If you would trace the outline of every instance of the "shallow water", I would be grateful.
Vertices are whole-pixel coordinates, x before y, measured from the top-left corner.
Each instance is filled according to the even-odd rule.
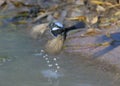
[[[120,80],[118,79],[116,80],[113,73],[107,71],[103,71],[103,70],[97,68],[95,64],[93,65],[88,61],[81,59],[85,57],[79,56],[67,55],[63,53],[59,55],[55,56],[49,55],[45,53],[43,49],[44,43],[45,42],[44,39],[37,41],[36,41],[32,39],[27,35],[26,34],[24,29],[13,30],[9,30],[9,28],[5,27],[0,29],[0,57],[6,57],[9,59],[4,59],[3,62],[1,60],[0,67],[0,86],[119,86],[120,82]]]
[[[55,56],[46,54],[43,49],[43,45],[44,46],[47,39],[43,38],[42,39],[37,41],[30,38],[28,34],[26,34],[26,27],[17,27],[7,24],[0,27],[0,86],[120,86],[120,80],[118,76],[120,76],[119,74],[115,75],[113,72],[107,71],[102,70],[102,68],[98,68],[97,64],[93,64],[95,63],[90,60],[84,59],[82,58],[86,58],[81,56],[68,55],[64,53]]]

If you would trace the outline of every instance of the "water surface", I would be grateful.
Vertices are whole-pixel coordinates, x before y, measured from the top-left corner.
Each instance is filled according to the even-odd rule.
[[[31,39],[26,33],[24,29],[23,28],[15,30],[11,30],[11,28],[6,27],[2,28],[1,26],[0,31],[0,56],[3,56],[9,58],[8,60],[3,60],[3,62],[1,62],[0,69],[0,86],[119,86],[120,84],[120,82],[119,77],[116,81],[115,75],[111,72],[107,71],[104,71],[100,69],[94,64],[91,65],[91,64],[92,63],[87,60],[83,60],[84,57],[81,56],[67,55],[63,53],[59,55],[55,56],[46,54],[43,49],[45,42],[44,40],[45,38],[38,41]]]

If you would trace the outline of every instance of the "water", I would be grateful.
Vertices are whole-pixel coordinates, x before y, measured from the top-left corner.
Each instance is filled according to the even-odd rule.
[[[0,69],[0,86],[119,86],[120,84],[120,77],[114,75],[112,72],[106,71],[101,70],[101,68],[97,68],[96,64],[92,64],[92,61],[81,59],[85,57],[80,56],[68,55],[67,55],[63,53],[59,55],[54,56],[46,54],[43,49],[44,43],[45,45],[44,40],[46,38],[41,39],[39,42],[32,39],[25,33],[25,29],[11,30],[7,27],[4,27],[4,30],[2,27],[0,30],[0,56],[3,56],[9,58],[9,60],[4,60],[6,61],[1,62]]]
[[[120,86],[120,76],[119,72],[117,73],[112,72],[103,70],[102,66],[106,66],[102,64],[101,64],[99,68],[98,64],[97,64],[90,60],[84,59],[85,57],[80,56],[68,55],[64,53],[62,53],[59,55],[53,56],[55,55],[49,55],[44,52],[43,47],[45,44],[47,39],[45,37],[38,41],[31,39],[26,33],[26,26],[22,27],[16,27],[8,24],[1,27],[0,28],[0,86]]]

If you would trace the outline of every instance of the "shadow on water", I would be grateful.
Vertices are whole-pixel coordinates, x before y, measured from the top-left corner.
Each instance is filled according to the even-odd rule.
[[[119,40],[120,36],[120,32],[116,32],[118,33],[111,34],[112,39],[116,41],[114,42],[109,46],[105,48],[104,49],[99,51],[94,54],[94,58],[97,58],[102,56],[107,53],[108,53],[116,48],[119,47],[120,43],[120,38]],[[110,41],[111,39],[107,37],[105,35],[100,38],[99,37],[97,41],[98,43],[101,42]],[[115,51],[113,51],[113,52],[114,52]]]

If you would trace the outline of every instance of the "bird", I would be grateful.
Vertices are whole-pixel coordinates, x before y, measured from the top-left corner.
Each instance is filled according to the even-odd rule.
[[[84,22],[78,22],[75,24],[69,27],[64,28],[63,24],[62,24],[59,22],[53,22],[49,24],[50,31],[51,33],[54,37],[53,39],[48,41],[45,47],[45,51],[50,54],[57,54],[61,52],[59,51],[61,51],[67,36],[67,33],[72,30],[81,29],[86,27],[84,26],[86,26]]]

